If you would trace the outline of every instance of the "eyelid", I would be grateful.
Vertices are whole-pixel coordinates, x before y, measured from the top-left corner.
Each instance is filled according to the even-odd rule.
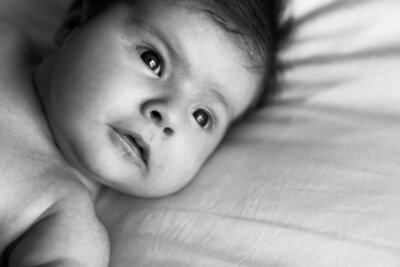
[[[161,54],[162,53],[159,53],[157,49],[150,45],[143,45],[137,47],[137,51],[139,55],[140,60],[141,58],[141,54],[146,52],[149,51],[150,51],[156,55],[160,61],[160,68],[161,68],[160,72],[160,76],[156,75],[159,77],[161,77],[165,71],[165,67],[166,67],[165,61]],[[149,68],[147,65],[146,67],[149,69]],[[154,72],[150,69],[150,71]]]
[[[193,116],[194,112],[199,109],[204,110],[208,115],[209,113],[210,119],[210,125],[205,127],[206,128],[201,127],[197,122],[195,122],[200,128],[204,130],[209,131],[213,130],[217,124],[217,119],[215,113],[209,108],[201,105],[201,106],[196,107],[191,113],[195,121],[195,119]]]

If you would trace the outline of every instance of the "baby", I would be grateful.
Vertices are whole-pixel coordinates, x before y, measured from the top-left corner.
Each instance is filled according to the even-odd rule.
[[[278,23],[282,1],[246,0],[130,0],[83,0],[75,1],[56,37],[58,47],[52,56],[44,60],[34,71],[33,86],[28,76],[35,63],[28,64],[22,52],[27,50],[23,36],[6,26],[0,31],[3,63],[0,68],[0,128],[0,266],[88,266],[99,267],[108,265],[109,247],[107,233],[94,212],[94,203],[103,185],[138,197],[158,197],[173,193],[187,184],[219,144],[231,124],[254,106],[268,91],[275,72],[275,53],[279,44]]]

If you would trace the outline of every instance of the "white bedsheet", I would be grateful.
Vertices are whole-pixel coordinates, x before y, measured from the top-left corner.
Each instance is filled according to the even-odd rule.
[[[181,192],[167,198],[152,200],[130,198],[106,190],[98,207],[99,213],[109,229],[112,248],[112,267],[138,266],[303,266],[400,267],[400,137],[399,114],[400,108],[400,21],[400,2],[392,0],[371,1],[319,0],[307,1],[293,0],[290,7],[295,20],[294,41],[281,56],[289,64],[282,78],[282,91],[275,105],[261,110],[231,132],[225,142],[191,184]],[[1,0],[1,14],[18,19],[33,37],[45,55],[49,49],[50,32],[56,28],[55,22],[66,5],[66,1],[42,0]],[[15,17],[12,11],[25,17]]]

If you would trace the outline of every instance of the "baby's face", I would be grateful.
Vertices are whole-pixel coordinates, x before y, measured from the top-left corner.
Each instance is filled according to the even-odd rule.
[[[201,14],[196,14],[168,1],[152,0],[145,7],[132,10],[125,5],[119,4],[81,27],[75,29],[58,51],[47,102],[48,118],[57,142],[66,158],[84,174],[101,183],[130,194],[141,196],[161,196],[178,190],[189,182],[222,139],[230,123],[248,107],[260,84],[261,76],[250,70],[246,52],[239,50],[225,35],[225,31]]]

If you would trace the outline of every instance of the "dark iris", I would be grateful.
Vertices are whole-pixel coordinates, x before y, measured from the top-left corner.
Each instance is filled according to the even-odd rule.
[[[210,118],[207,112],[201,109],[197,109],[193,114],[194,117],[198,124],[203,128],[204,128],[209,124]]]
[[[151,51],[147,51],[143,53],[142,52],[141,57],[142,59],[145,63],[152,71],[156,73],[156,75],[160,76],[161,70],[161,61],[158,55],[155,53]]]

